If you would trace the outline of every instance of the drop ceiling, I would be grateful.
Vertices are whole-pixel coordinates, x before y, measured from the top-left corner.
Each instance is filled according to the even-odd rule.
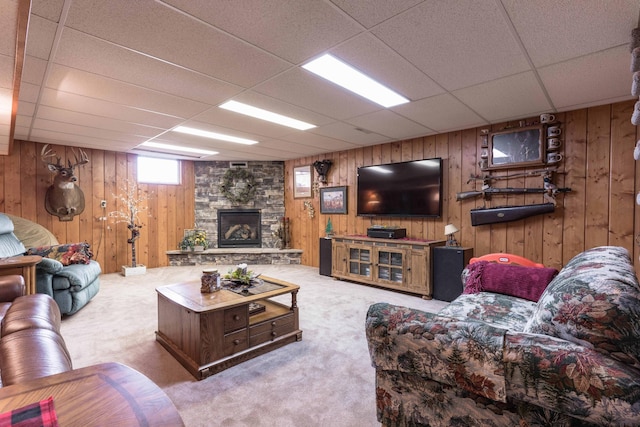
[[[213,150],[220,153],[202,160],[286,160],[497,123],[552,112],[558,112],[631,99],[630,32],[639,25],[640,0],[457,0],[453,1],[385,0],[108,0],[32,0],[14,133],[14,139],[140,154],[141,143],[149,141]],[[334,55],[409,98],[410,103],[386,109],[348,92],[302,69],[301,65],[325,53]],[[302,132],[217,108],[227,100],[235,100],[315,124],[316,128]],[[188,126],[260,141],[257,145],[246,146],[172,132],[176,126]],[[14,64],[15,46],[3,41],[0,45],[0,67],[9,73]],[[9,78],[0,78],[0,91],[17,90]],[[3,12],[3,34],[16,26]]]

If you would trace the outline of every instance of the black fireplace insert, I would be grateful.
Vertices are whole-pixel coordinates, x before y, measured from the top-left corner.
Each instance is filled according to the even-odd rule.
[[[262,244],[261,239],[261,212],[257,209],[218,209],[218,248],[232,248],[236,247],[245,248],[260,248]]]

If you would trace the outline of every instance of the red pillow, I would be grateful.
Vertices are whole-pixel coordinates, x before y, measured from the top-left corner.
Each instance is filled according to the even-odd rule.
[[[558,274],[558,270],[551,268],[525,267],[517,265],[492,263],[485,261],[478,261],[467,266],[468,273],[465,285],[464,293],[493,292],[521,298],[537,302],[543,292],[554,277]]]

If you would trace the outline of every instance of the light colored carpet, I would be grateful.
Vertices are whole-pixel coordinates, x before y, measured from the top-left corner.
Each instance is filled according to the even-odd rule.
[[[250,267],[253,271],[299,284],[298,302],[303,339],[238,365],[198,382],[154,339],[157,322],[157,304],[156,287],[177,282],[195,280],[198,287],[202,267],[169,267],[149,269],[144,276],[123,277],[119,274],[102,275],[100,293],[86,306],[74,315],[63,319],[62,331],[76,368],[98,363],[113,361],[126,364],[146,375],[162,388],[173,401],[187,426],[300,426],[347,427],[376,426],[374,370],[371,366],[364,331],[366,311],[374,302],[388,302],[434,312],[445,306],[446,302],[424,300],[418,297],[320,276],[316,268],[296,265],[263,265]],[[217,266],[224,274],[230,266]],[[281,298],[290,303],[289,296]]]

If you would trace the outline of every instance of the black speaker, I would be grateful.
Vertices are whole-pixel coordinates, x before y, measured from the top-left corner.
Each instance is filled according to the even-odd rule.
[[[462,293],[463,287],[460,276],[463,270],[473,256],[473,248],[439,246],[433,248],[433,298],[438,300],[451,302]]]
[[[331,276],[332,268],[332,240],[325,238],[319,238],[320,244],[319,248],[320,258],[319,274],[326,276]]]

